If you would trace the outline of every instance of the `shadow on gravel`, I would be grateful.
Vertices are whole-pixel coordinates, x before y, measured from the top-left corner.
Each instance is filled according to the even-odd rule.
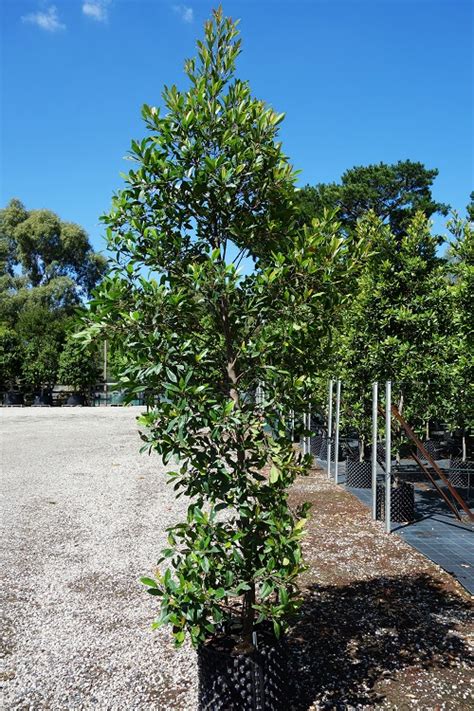
[[[379,578],[338,587],[320,587],[315,585],[308,589],[298,618],[288,634],[291,676],[294,682],[292,710],[299,711],[307,710],[315,701],[319,702],[318,708],[336,709],[359,708],[381,703],[385,697],[374,688],[380,680],[390,678],[398,671],[411,666],[423,669],[448,667],[457,662],[468,664],[472,656],[467,645],[456,633],[456,626],[469,620],[471,605],[460,597],[445,590],[428,576],[420,575],[412,577]]]

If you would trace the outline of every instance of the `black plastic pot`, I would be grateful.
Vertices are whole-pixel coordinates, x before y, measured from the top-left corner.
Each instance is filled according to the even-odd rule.
[[[454,486],[462,488],[468,488],[470,484],[470,471],[474,471],[474,462],[467,460],[462,460],[462,458],[452,458],[450,464],[449,477],[450,483]]]
[[[323,435],[318,433],[311,437],[311,454],[316,457],[320,457],[321,449],[323,444],[324,438],[323,440]]]
[[[327,461],[327,439],[324,435],[323,437],[318,458],[323,461]],[[335,446],[332,442],[331,451],[331,462],[335,462]],[[341,461],[341,456],[339,456],[339,461]]]
[[[370,461],[362,461],[351,459],[347,459],[346,464],[346,486],[353,488],[371,488],[372,484],[372,466]]]
[[[34,407],[50,407],[53,405],[52,394],[49,392],[45,392],[40,394],[35,395],[35,399],[32,405]]]
[[[424,447],[433,460],[435,460],[443,458],[443,453],[441,445],[435,440],[429,439],[423,443]],[[419,450],[417,450],[418,457],[423,460],[425,459],[424,454]]]
[[[16,391],[9,391],[5,393],[4,402],[5,406],[24,406],[24,397],[23,393]]]
[[[76,394],[76,393],[69,396],[67,402],[66,401],[66,406],[72,407],[83,406],[85,405],[85,396],[81,394]]]
[[[285,711],[289,708],[288,693],[287,649],[283,639],[277,640],[270,632],[258,632],[257,637],[257,648],[248,654],[234,652],[235,640],[229,637],[213,640],[198,648],[199,711]]]
[[[405,482],[400,482],[397,486],[393,486],[391,490],[391,517],[391,521],[398,523],[411,522],[415,520],[415,503],[414,488],[412,484]],[[378,485],[376,496],[376,516],[378,520],[385,520],[385,485]]]

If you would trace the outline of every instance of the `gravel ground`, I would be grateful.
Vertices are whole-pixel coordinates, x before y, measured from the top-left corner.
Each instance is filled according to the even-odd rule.
[[[2,681],[6,709],[82,709],[184,711],[196,708],[196,653],[188,646],[175,651],[167,629],[153,633],[149,627],[157,605],[137,581],[140,575],[150,573],[164,540],[164,529],[184,514],[186,502],[174,500],[158,457],[140,455],[135,419],[140,408],[12,409],[0,411],[2,423],[3,563],[2,567],[4,608]],[[298,483],[292,494],[294,503],[309,499],[314,507],[304,548],[310,568],[302,581],[305,601],[301,613],[289,634],[293,678],[297,680],[288,709],[383,709],[457,710],[474,708],[469,640],[471,607],[468,596],[450,576],[394,535],[388,537],[357,500],[316,471]]]
[[[167,630],[153,632],[150,628],[157,602],[144,591],[137,578],[151,572],[160,548],[165,544],[164,528],[183,516],[187,504],[181,498],[175,503],[171,487],[165,486],[164,468],[157,456],[140,455],[135,418],[142,408],[26,409],[1,410],[2,432],[2,488],[3,500],[2,531],[2,592],[5,621],[2,626],[5,634],[2,676],[5,708],[12,709],[194,709],[196,696],[195,653],[187,647],[175,652]]]

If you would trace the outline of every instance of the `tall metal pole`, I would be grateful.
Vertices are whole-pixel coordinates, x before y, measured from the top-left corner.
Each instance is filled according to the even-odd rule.
[[[386,384],[385,411],[386,416],[385,419],[385,445],[386,449],[385,456],[385,529],[387,533],[391,533],[391,381],[387,381]]]
[[[306,433],[302,436],[303,453],[305,456],[308,452],[308,439]],[[303,429],[306,431],[308,428],[308,413],[304,411],[303,416]]]
[[[336,402],[335,425],[335,450],[334,454],[335,464],[335,483],[338,484],[338,471],[339,461],[338,457],[339,453],[339,444],[340,422],[340,414],[341,392],[341,380],[338,379],[336,382]]]
[[[377,494],[377,440],[378,418],[378,383],[374,382],[372,386],[372,516],[375,521],[376,518]]]
[[[107,356],[108,352],[107,345],[107,341],[105,338],[104,342],[103,359],[103,368],[104,390],[104,400],[105,400],[104,404],[107,405],[108,386],[107,383]],[[100,399],[99,402],[100,404]]]
[[[307,415],[307,428],[310,433],[307,437],[307,453],[311,455],[311,405],[309,405],[309,409]]]
[[[332,416],[333,394],[333,387],[334,383],[332,379],[329,381],[328,402],[328,412],[327,435],[327,475],[329,479],[331,476],[331,459],[332,437]]]

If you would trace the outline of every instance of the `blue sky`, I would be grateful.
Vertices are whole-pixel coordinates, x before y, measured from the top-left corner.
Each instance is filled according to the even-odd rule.
[[[225,13],[241,20],[243,51],[238,64],[238,75],[251,81],[253,93],[287,115],[281,133],[285,150],[301,173],[300,184],[337,180],[345,169],[355,165],[413,159],[440,170],[433,195],[463,212],[473,185],[473,115],[472,0],[230,0],[222,3]],[[139,109],[144,102],[159,106],[163,84],[185,85],[183,60],[194,54],[195,39],[201,35],[203,23],[216,3],[201,0],[178,2],[159,0],[2,0],[2,65],[1,206],[16,195],[30,208],[46,207],[86,228],[96,249],[104,247],[98,216],[109,208],[111,194],[121,186],[120,172],[129,169],[123,158],[132,139],[144,135]]]

